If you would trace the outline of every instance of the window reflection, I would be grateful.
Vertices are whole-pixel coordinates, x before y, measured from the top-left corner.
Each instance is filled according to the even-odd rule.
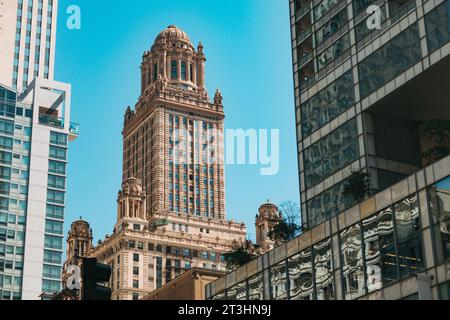
[[[369,293],[378,290],[382,288],[381,267],[380,254],[380,250],[378,230],[378,215],[375,215],[363,221],[363,232],[365,253],[364,253],[366,265],[366,269],[367,287]]]
[[[291,300],[313,300],[313,284],[312,261],[312,253],[311,248],[309,248],[290,258],[288,262],[289,266],[290,296]]]
[[[366,97],[389,81],[390,81],[420,60],[422,56],[419,35],[418,24],[415,23],[395,37],[386,44],[363,60],[359,65],[360,87],[360,93],[362,98]]]
[[[380,249],[380,253],[383,283],[387,284],[397,280],[398,278],[397,264],[397,260],[395,248],[394,235],[394,229],[393,212],[392,208],[389,208],[379,213],[378,218],[378,226]]]
[[[332,61],[339,57],[350,48],[350,37],[348,32],[346,34],[334,42],[325,50],[318,54],[318,70],[320,71],[325,67]]]
[[[221,292],[221,293],[216,294],[218,295],[213,296],[211,300],[225,300],[225,292]]]
[[[336,118],[354,104],[354,87],[352,71],[348,71],[333,83],[315,95],[310,99],[301,104],[301,120],[303,137],[306,137],[320,128],[328,122]]]
[[[430,53],[436,50],[449,41],[450,41],[450,29],[448,28],[449,22],[449,10],[450,2],[446,1],[434,9],[429,13],[425,17],[425,21],[427,36],[428,48]]]
[[[227,291],[227,300],[236,300],[237,298],[237,286],[234,286],[230,288]]]
[[[335,297],[333,269],[332,255],[331,248],[331,238],[315,245],[314,246],[314,265],[315,275],[316,297],[317,300],[333,300]]]
[[[247,300],[247,293],[246,282],[242,282],[236,285],[236,300]]]
[[[321,3],[314,7],[313,12],[314,10],[314,16],[316,21],[318,20],[333,8],[334,6],[338,4],[339,0],[323,0]]]
[[[442,264],[450,259],[450,177],[439,182],[434,186],[430,188],[428,192],[429,204],[433,227],[433,238],[437,261],[438,264]]]
[[[317,196],[313,198],[307,203],[308,213],[308,224],[310,228],[314,227],[334,216],[352,207],[356,202],[351,196],[347,196],[343,197],[342,195],[344,187],[348,180],[344,180],[341,182],[336,184],[332,187],[326,190]]]
[[[264,300],[264,294],[263,277],[263,273],[259,273],[248,280],[249,300]]]
[[[333,174],[347,165],[356,160],[359,156],[359,146],[356,119],[353,119],[344,124],[305,150],[304,160],[306,183],[308,188],[318,183],[327,177]]]
[[[418,197],[414,195],[395,205],[396,235],[397,233],[398,251],[400,277],[405,277],[413,273],[420,272],[424,266],[420,220],[420,216],[418,202]]]
[[[327,39],[334,34],[342,27],[346,24],[348,20],[347,9],[345,8],[338,13],[325,23],[316,33],[316,45],[318,45]]]
[[[356,15],[364,10],[365,10],[376,0],[353,0],[353,8],[354,16],[356,16]]]
[[[274,300],[283,300],[287,299],[287,285],[286,262],[284,261],[270,268],[270,272],[271,284],[271,298]]]
[[[361,226],[358,224],[341,232],[341,246],[343,283],[344,287],[345,299],[348,300],[355,299],[365,294],[365,282],[362,245],[361,230]]]

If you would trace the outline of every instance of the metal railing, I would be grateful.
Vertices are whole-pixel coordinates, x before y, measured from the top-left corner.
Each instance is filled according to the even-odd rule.
[[[61,118],[45,114],[40,114],[39,117],[39,124],[45,125],[61,129],[63,129],[65,125],[65,121],[64,118]],[[79,135],[79,124],[70,122],[69,127],[69,131],[70,133],[75,135]]]

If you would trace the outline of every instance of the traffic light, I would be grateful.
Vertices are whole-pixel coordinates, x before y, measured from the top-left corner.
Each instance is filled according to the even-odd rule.
[[[111,300],[111,289],[103,285],[102,283],[109,282],[111,275],[112,271],[110,266],[105,264],[97,263],[97,258],[83,258],[82,271],[82,300]]]

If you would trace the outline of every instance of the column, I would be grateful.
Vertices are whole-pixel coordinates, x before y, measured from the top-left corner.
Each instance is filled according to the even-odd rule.
[[[196,86],[197,84],[197,65],[194,61],[193,63],[193,82]]]

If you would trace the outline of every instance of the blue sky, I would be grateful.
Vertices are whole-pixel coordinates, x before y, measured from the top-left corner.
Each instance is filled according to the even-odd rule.
[[[249,238],[254,239],[254,218],[259,206],[268,199],[276,203],[288,200],[299,202],[291,57],[288,0],[225,0],[221,1],[199,0],[186,1],[146,0],[115,1],[99,0],[60,0],[59,7],[55,80],[72,83],[72,120],[81,124],[81,135],[70,147],[66,231],[73,220],[81,216],[91,223],[96,240],[111,232],[116,219],[116,197],[121,185],[123,113],[127,105],[134,106],[140,93],[140,64],[143,52],[149,49],[158,33],[171,24],[175,24],[188,34],[195,46],[201,41],[205,47],[206,61],[206,83],[211,97],[216,88],[220,88],[224,97],[226,128],[259,129],[280,129],[280,172],[275,176],[260,176],[260,166],[226,166],[226,202],[227,218],[247,223]],[[70,30],[66,27],[67,7],[74,4],[81,8],[82,30]]]

